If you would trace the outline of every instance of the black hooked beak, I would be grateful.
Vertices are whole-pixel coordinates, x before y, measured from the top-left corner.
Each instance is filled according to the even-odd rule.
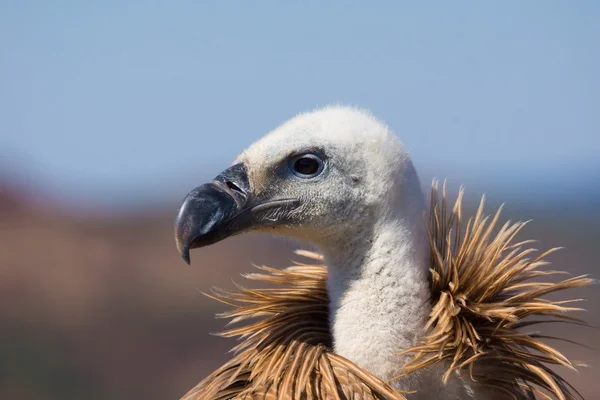
[[[266,201],[257,201],[251,193],[247,171],[243,163],[239,163],[222,172],[211,182],[200,186],[193,190],[185,197],[175,220],[175,239],[177,247],[183,259],[189,264],[191,259],[189,253],[191,249],[207,246],[215,243],[235,234],[256,226],[271,225],[275,222],[272,218],[266,222],[260,217],[264,212],[274,208],[292,210],[298,206],[299,201],[295,199],[286,199]]]

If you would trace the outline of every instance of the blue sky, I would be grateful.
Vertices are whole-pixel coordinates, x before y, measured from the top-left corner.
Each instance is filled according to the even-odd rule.
[[[417,166],[427,176],[434,175],[468,183],[497,182],[526,186],[539,181],[557,188],[574,180],[595,184],[600,169],[600,1],[460,2],[353,2],[63,1],[3,1],[0,7],[0,166],[6,173],[67,201],[116,202],[177,197],[223,168],[248,144],[296,113],[330,103],[346,103],[369,108],[390,125],[410,150]]]

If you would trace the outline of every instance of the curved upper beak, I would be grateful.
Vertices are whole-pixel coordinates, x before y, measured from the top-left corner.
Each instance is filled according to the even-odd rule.
[[[294,199],[286,199],[263,201],[258,201],[251,192],[246,167],[241,163],[233,166],[222,172],[211,182],[200,186],[191,191],[184,199],[175,220],[175,239],[177,248],[184,260],[190,264],[190,250],[212,244],[253,227],[265,225],[265,219],[260,217],[267,211],[274,208],[283,209],[288,211],[297,207],[300,201]],[[272,225],[277,222],[270,218],[267,224]],[[273,213],[280,216],[286,213]]]

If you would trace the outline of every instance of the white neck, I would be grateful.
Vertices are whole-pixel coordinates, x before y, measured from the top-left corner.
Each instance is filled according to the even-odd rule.
[[[328,271],[328,291],[330,298],[330,324],[336,353],[347,358],[384,381],[388,381],[397,376],[410,355],[400,357],[399,353],[417,344],[424,333],[424,327],[431,311],[429,280],[429,244],[424,224],[420,216],[408,219],[390,218],[369,230],[369,234],[339,243],[335,246],[327,246],[323,250]],[[394,388],[409,391],[417,390],[409,399],[420,399],[470,398],[461,382],[452,381],[446,386],[441,380],[447,366],[441,363],[435,366],[389,382]]]
[[[419,339],[431,309],[429,296],[428,275],[429,259],[427,238],[422,223],[417,227],[400,220],[375,227],[372,237],[362,237],[344,244],[333,251],[324,251],[326,264],[329,270],[328,289],[330,300],[330,321],[334,343],[335,352],[349,359],[381,379],[388,380],[397,375],[407,358],[399,356],[398,353],[416,344]],[[404,389],[407,385],[397,382]]]

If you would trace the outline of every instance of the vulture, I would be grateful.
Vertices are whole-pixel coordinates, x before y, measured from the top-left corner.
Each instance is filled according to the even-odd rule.
[[[239,338],[230,360],[199,383],[183,399],[512,399],[574,399],[581,395],[556,370],[556,366],[576,369],[577,365],[543,340],[552,337],[531,329],[546,322],[586,323],[570,314],[575,300],[550,300],[545,295],[593,283],[587,276],[547,279],[561,272],[544,269],[546,256],[555,249],[538,254],[529,241],[515,240],[525,223],[499,223],[500,211],[486,217],[482,202],[473,217],[462,215],[462,188],[454,202],[435,181],[428,202],[408,152],[392,131],[367,110],[343,106],[330,106],[293,117],[242,152],[232,165],[211,181],[196,188],[185,197],[175,219],[175,243],[185,262],[190,263],[190,251],[244,232],[266,232],[307,242],[319,252],[297,251],[303,261],[281,270],[262,266],[245,277],[259,284],[259,288],[214,289],[208,296],[232,308],[219,316],[231,319],[232,325],[220,335]]]

